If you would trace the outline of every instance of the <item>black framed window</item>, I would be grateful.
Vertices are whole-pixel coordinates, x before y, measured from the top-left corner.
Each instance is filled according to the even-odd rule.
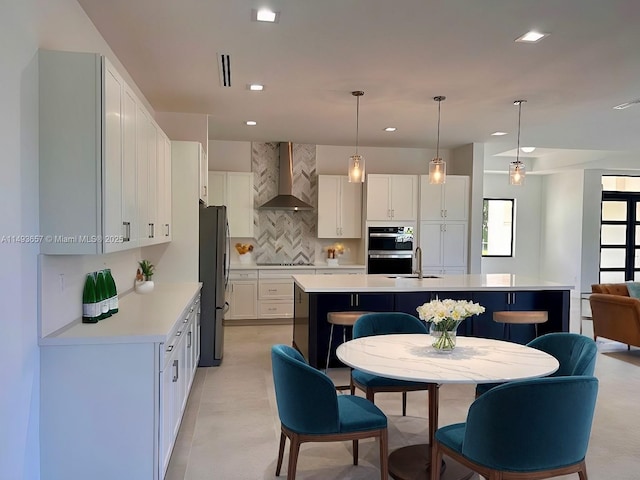
[[[629,280],[640,281],[640,193],[625,192],[603,191],[602,197],[600,243],[600,283],[619,283]]]
[[[515,200],[502,198],[484,198],[483,203],[482,246],[482,257],[512,257],[514,250],[514,228]]]

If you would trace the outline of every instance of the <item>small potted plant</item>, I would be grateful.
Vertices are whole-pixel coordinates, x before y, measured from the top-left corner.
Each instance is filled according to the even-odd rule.
[[[139,267],[137,271],[135,283],[135,288],[136,292],[141,293],[147,293],[152,291],[154,287],[154,282],[151,280],[153,276],[154,272],[154,265],[149,261],[144,259],[139,262]]]

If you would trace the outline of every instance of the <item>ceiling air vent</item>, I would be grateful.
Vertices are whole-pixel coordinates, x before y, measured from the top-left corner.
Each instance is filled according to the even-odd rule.
[[[218,68],[219,72],[220,84],[223,87],[231,87],[231,77],[230,58],[230,54],[222,54],[218,53]]]
[[[621,110],[640,104],[640,99],[634,99],[636,100],[629,101],[613,107],[613,109]]]

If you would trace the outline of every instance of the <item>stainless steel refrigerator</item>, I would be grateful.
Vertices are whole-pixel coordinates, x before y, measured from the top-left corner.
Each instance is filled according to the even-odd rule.
[[[225,206],[213,206],[205,207],[201,205],[199,223],[199,279],[202,283],[201,298],[201,345],[199,366],[218,366],[222,362],[224,341],[223,318],[228,308],[225,298],[225,293],[228,281],[229,264],[230,258],[227,213]]]

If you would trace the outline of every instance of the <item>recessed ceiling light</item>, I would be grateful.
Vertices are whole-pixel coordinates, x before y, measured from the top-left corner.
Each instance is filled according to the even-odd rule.
[[[385,130],[383,131],[390,132],[394,132],[398,129],[395,127],[387,127],[383,129]]]
[[[255,121],[250,120],[245,122],[247,126],[253,126],[257,125],[257,122]]]
[[[274,23],[278,23],[280,14],[280,12],[275,12],[265,8],[260,10],[252,9],[252,20],[255,21]]]
[[[525,153],[529,153],[533,152],[536,148],[537,147],[521,147],[521,151]]]
[[[491,134],[493,136],[503,136],[508,134],[507,132],[497,131]]]
[[[250,90],[253,91],[260,91],[264,90],[264,85],[258,84],[250,84],[246,87]]]
[[[537,43],[539,41],[550,34],[545,33],[542,33],[534,31],[529,31],[515,40],[515,42],[533,43]]]

